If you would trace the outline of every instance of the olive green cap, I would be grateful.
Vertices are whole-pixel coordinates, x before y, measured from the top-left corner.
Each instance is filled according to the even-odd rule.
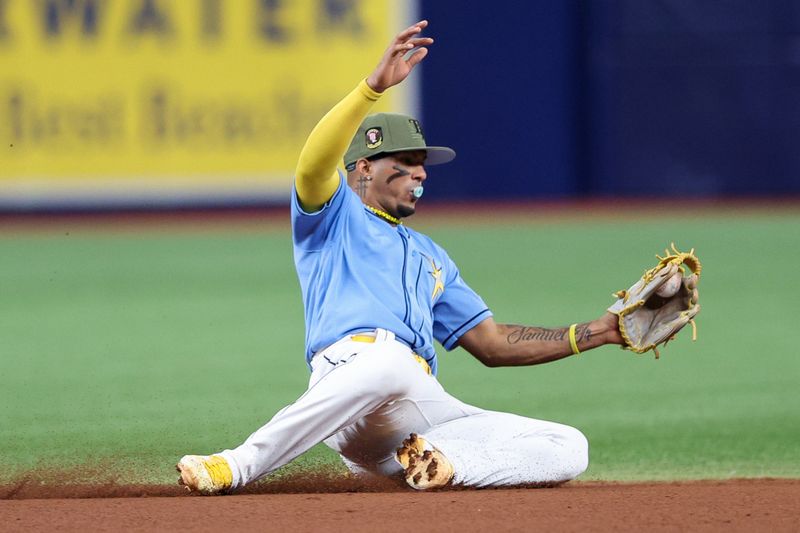
[[[349,171],[354,169],[356,160],[382,154],[418,150],[425,150],[427,154],[425,165],[434,165],[446,163],[453,160],[456,155],[455,151],[449,147],[427,146],[425,140],[422,128],[418,120],[406,115],[389,113],[378,113],[367,116],[359,127],[344,157],[345,168]]]

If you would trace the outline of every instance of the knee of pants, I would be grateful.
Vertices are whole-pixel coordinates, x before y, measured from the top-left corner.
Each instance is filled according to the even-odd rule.
[[[588,440],[582,432],[574,428],[567,426],[565,430],[565,438],[568,442],[568,447],[572,449],[570,456],[572,460],[565,464],[564,476],[569,479],[574,479],[584,472],[588,469],[589,457],[589,447]]]

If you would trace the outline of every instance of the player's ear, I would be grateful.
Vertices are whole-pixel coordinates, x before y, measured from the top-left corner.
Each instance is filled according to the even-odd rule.
[[[372,180],[371,172],[373,171],[374,167],[371,162],[364,158],[363,158],[356,161],[355,166],[352,170],[348,172],[347,179],[348,184],[355,189],[357,183],[361,183],[364,188],[368,182]]]
[[[358,176],[367,176],[371,175],[372,168],[372,164],[368,159],[362,158],[358,160],[357,159],[355,171]]]

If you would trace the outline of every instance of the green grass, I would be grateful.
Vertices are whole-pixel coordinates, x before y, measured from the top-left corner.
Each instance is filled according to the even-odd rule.
[[[255,231],[223,226],[205,232],[166,227],[119,232],[47,232],[0,235],[0,463],[6,476],[41,467],[104,464],[136,473],[127,481],[173,482],[172,464],[183,453],[205,453],[234,446],[304,390],[308,376],[303,357],[303,314],[287,228],[265,228]],[[468,282],[486,299],[499,321],[554,326],[594,318],[611,302],[610,293],[630,284],[650,263],[653,254],[673,240],[680,246],[694,246],[704,264],[697,343],[685,331],[657,360],[608,347],[548,365],[519,369],[486,369],[462,350],[442,354],[439,377],[449,391],[469,404],[572,424],[585,432],[591,442],[591,466],[584,479],[622,480],[775,476],[800,477],[800,360],[796,349],[800,216],[757,214],[740,216],[708,215],[646,221],[572,220],[519,222],[487,221],[464,228],[452,223],[417,225],[449,250]],[[336,464],[338,459],[321,445],[296,462],[302,468]]]

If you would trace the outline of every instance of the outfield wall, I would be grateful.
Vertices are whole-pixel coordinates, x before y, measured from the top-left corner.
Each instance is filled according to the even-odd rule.
[[[382,0],[368,2],[215,0],[0,0],[0,207],[169,205],[173,203],[258,203],[286,197],[300,148],[315,122],[372,68],[398,27],[408,21],[412,4]],[[381,100],[375,109],[415,112],[416,88],[413,81]]]
[[[435,170],[442,187],[430,187],[431,196],[483,198],[686,195],[694,196],[797,195],[800,191],[800,3],[795,0],[730,0],[725,2],[686,0],[569,0],[554,2],[461,2],[454,17],[454,2],[425,1],[423,14],[437,23],[437,49],[427,62],[422,95],[425,123],[432,139],[452,142],[460,152],[455,164]]]
[[[417,15],[431,20],[430,34],[438,39],[420,71],[400,89],[392,90],[377,109],[421,114],[429,142],[453,146],[459,154],[454,164],[429,169],[428,199],[539,199],[597,196],[693,195],[700,196],[800,195],[800,4],[792,0],[736,0],[699,4],[691,0],[529,1],[471,2],[443,0],[0,0],[0,210],[22,211],[46,208],[213,206],[259,205],[286,201],[294,165],[303,140],[319,116],[373,67],[391,35]]]

